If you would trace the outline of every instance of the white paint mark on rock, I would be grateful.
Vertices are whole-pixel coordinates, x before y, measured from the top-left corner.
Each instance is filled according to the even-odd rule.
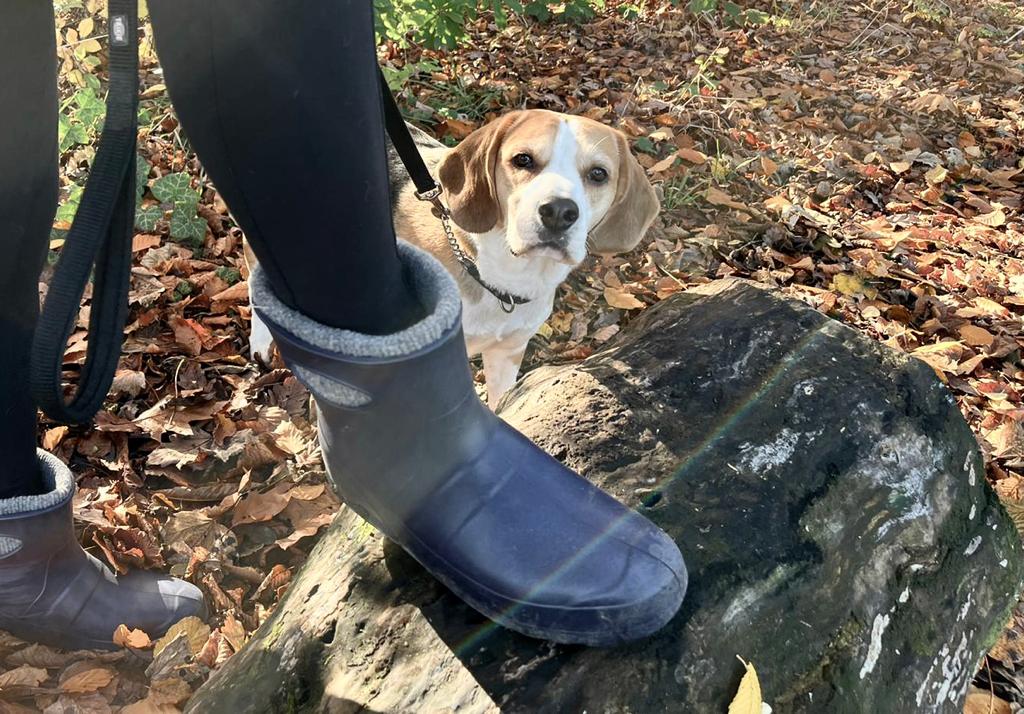
[[[910,597],[910,587],[906,587],[901,593],[898,598],[898,603],[902,604],[906,603]]]
[[[999,562],[1000,567],[1004,568],[1005,569],[1008,565],[1008,559],[1004,559],[1000,561]]]
[[[977,551],[980,546],[982,542],[982,536],[975,536],[969,543],[967,547],[964,552],[964,556],[971,556]]]
[[[964,470],[967,472],[969,485],[974,486],[976,483],[975,465],[972,452],[968,452],[965,459],[964,466]]]
[[[974,520],[975,516],[976,518],[977,509],[975,504],[972,504],[971,509],[969,513],[969,520]]]
[[[865,660],[859,674],[860,679],[863,679],[874,670],[882,649],[882,637],[890,621],[890,616],[880,614],[875,616],[872,627],[871,638]]]
[[[746,443],[741,446],[741,464],[751,471],[755,472],[761,472],[787,463],[795,451],[800,435],[785,427],[772,442],[758,446]]]

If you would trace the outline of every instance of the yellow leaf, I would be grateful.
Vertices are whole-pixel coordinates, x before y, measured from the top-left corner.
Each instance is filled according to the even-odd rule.
[[[621,309],[637,309],[644,308],[645,304],[629,293],[610,287],[604,288],[604,296],[606,301],[610,306]]]
[[[835,275],[833,279],[833,288],[846,295],[853,296],[858,296],[862,295],[872,299],[877,298],[877,291],[869,286],[859,277],[853,274],[841,273]]]
[[[903,161],[898,161],[890,163],[890,167],[893,172],[897,174],[901,174],[909,171],[912,165],[911,162]]]
[[[736,695],[729,707],[728,714],[762,714],[762,699],[760,686],[756,671],[753,665],[738,658],[744,664],[746,671],[741,681]]]
[[[977,222],[990,227],[1000,227],[1006,223],[1006,215],[1004,211],[997,207],[996,209],[988,213],[975,216],[974,219]]]
[[[100,42],[94,39],[88,39],[81,42],[78,47],[79,50],[85,53],[94,53],[99,52],[102,48]]]
[[[94,27],[94,21],[92,17],[87,17],[78,24],[77,32],[80,37],[86,37],[92,34]]]
[[[925,177],[928,182],[935,185],[940,184],[947,178],[948,172],[946,168],[940,165],[938,165],[926,172]]]
[[[163,637],[155,643],[153,653],[155,657],[182,632],[186,633],[192,653],[197,654],[202,649],[210,635],[210,627],[199,618],[192,616],[183,619],[171,627]]]

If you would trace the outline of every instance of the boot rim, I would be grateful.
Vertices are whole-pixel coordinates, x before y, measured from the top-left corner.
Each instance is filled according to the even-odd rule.
[[[41,494],[17,496],[0,500],[0,520],[23,519],[59,510],[70,502],[75,492],[75,479],[69,468],[55,456],[44,450],[37,448],[37,457],[42,478],[49,490]]]

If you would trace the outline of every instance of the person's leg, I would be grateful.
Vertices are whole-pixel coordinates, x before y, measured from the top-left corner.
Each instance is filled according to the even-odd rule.
[[[277,0],[161,0],[150,4],[159,55],[174,105],[188,137],[250,243],[277,294],[287,305],[324,324],[382,335],[406,326],[422,315],[398,260],[391,216],[382,113],[372,29],[372,4],[366,0],[333,0],[329,2],[281,2]]]
[[[320,442],[330,481],[345,504],[401,545],[454,593],[492,619],[519,632],[563,642],[608,645],[644,637],[664,625],[677,611],[688,583],[682,557],[672,540],[654,525],[567,469],[495,416],[475,395],[461,327],[461,300],[455,281],[436,258],[404,242],[396,249],[390,215],[379,91],[373,59],[370,0],[276,1],[149,0],[170,94],[199,156],[250,239],[263,266],[249,278],[253,305],[273,336],[285,362],[316,397]]]
[[[0,130],[0,317],[0,498],[37,494],[45,489],[39,471],[36,450],[36,408],[29,389],[29,354],[38,311],[38,279],[44,261],[57,198],[56,69],[52,6],[37,0],[6,0],[0,28],[0,65],[8,69],[0,85],[0,107],[6,107],[7,121],[18,124]]]
[[[52,455],[36,448],[36,408],[29,389],[29,352],[38,315],[38,277],[45,257],[57,196],[57,102],[53,7],[39,0],[5,0],[0,5],[0,61],[6,72],[0,87],[0,205],[0,429],[0,628],[21,638],[64,648],[114,648],[112,633],[121,622],[157,637],[181,618],[203,612],[202,593],[193,585],[167,576],[138,571],[119,578],[81,548],[75,536],[72,514],[75,479],[68,467]]]

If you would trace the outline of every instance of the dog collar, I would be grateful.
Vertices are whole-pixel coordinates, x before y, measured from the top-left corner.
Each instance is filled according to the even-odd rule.
[[[497,299],[503,311],[507,313],[512,313],[517,305],[529,303],[531,299],[503,291],[489,284],[482,279],[478,267],[474,261],[464,250],[456,238],[450,222],[450,214],[446,207],[437,199],[434,205],[442,223],[450,247],[455,257],[469,275],[482,287]]]

